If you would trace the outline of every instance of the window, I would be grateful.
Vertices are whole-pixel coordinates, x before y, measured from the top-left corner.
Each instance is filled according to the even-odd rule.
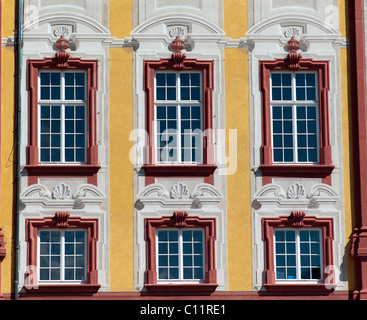
[[[68,231],[49,230],[45,231],[39,231],[39,282],[73,282],[82,283],[86,281],[86,234],[84,230]]]
[[[88,179],[88,183],[97,185],[97,174],[99,169],[96,121],[97,113],[96,95],[98,84],[98,61],[70,57],[61,68],[57,58],[29,59],[27,63],[28,80],[27,85],[29,108],[27,159],[26,169],[28,174],[28,185],[38,183],[38,178],[54,176],[84,177]]]
[[[98,219],[83,219],[79,217],[70,217],[69,212],[57,212],[54,217],[47,217],[40,219],[26,219],[26,238],[28,245],[28,250],[27,265],[34,267],[37,271],[36,277],[26,275],[25,279],[29,279],[34,282],[26,284],[25,288],[27,292],[36,294],[41,293],[61,292],[70,293],[93,293],[99,290],[98,278],[97,259]]]
[[[183,163],[187,164],[194,163],[202,164],[202,141],[203,137],[202,126],[202,104],[201,73],[195,72],[176,73],[156,72],[155,77],[155,103],[156,125],[156,153],[156,163]]]
[[[291,280],[298,280],[307,281],[311,280],[317,282],[322,280],[321,261],[322,263],[322,254],[320,230],[315,229],[305,230],[293,230],[282,229],[274,231],[275,255],[276,281]]]
[[[315,291],[326,292],[333,289],[328,289],[324,284],[328,276],[328,266],[333,266],[333,242],[334,238],[332,218],[318,218],[311,216],[307,216],[305,212],[297,211],[293,211],[290,216],[286,217],[272,218],[262,218],[262,224],[264,247],[264,281],[263,285],[266,290],[270,292],[285,291],[283,290],[304,292],[309,291]]]
[[[277,59],[272,61],[260,61],[260,88],[262,95],[262,133],[261,137],[262,141],[260,152],[261,158],[260,168],[263,179],[263,184],[271,184],[274,177],[306,177],[321,178],[323,183],[331,185],[331,174],[334,168],[332,163],[329,133],[329,113],[328,109],[329,97],[329,61],[315,61],[311,59],[300,59],[296,69],[290,67],[288,59]]]
[[[39,80],[40,92],[39,108],[40,124],[39,139],[40,163],[85,163],[86,159],[86,126],[87,122],[86,113],[86,76],[84,72],[40,72]]]
[[[175,176],[202,177],[206,183],[213,184],[215,167],[214,159],[212,93],[214,88],[213,61],[202,61],[184,58],[177,68],[173,59],[148,60],[144,62],[144,90],[146,94],[146,130],[148,134],[145,147],[145,159],[143,168],[147,185],[155,182],[155,178]]]
[[[182,292],[213,292],[217,286],[217,278],[215,266],[215,254],[216,222],[214,218],[209,218],[189,217],[187,212],[175,212],[172,217],[152,218],[145,219],[145,237],[147,246],[146,277],[146,289],[153,292],[165,292],[169,291]]]
[[[271,72],[271,98],[272,120],[273,150],[273,159],[274,163],[319,163],[319,158],[318,151],[319,147],[318,126],[318,106],[316,73],[295,73],[283,72],[285,73]]]
[[[157,257],[158,281],[195,281],[200,282],[204,280],[204,263],[205,259],[203,230],[198,229],[186,230],[162,230],[158,229],[157,232]]]

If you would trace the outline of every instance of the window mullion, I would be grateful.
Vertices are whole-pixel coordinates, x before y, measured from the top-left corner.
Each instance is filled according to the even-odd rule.
[[[296,278],[299,280],[301,280],[301,262],[300,245],[300,241],[299,230],[296,230],[295,232],[296,238],[295,236],[296,242],[296,269],[297,274]]]
[[[61,120],[60,129],[61,127],[60,133],[61,137],[60,138],[60,142],[61,150],[60,155],[61,159],[60,159],[62,163],[65,163],[65,137],[66,139],[65,132],[65,103],[64,103],[62,104],[61,105]]]
[[[65,243],[65,231],[60,231],[60,270],[60,280],[63,281],[65,280],[65,249],[64,251]]]

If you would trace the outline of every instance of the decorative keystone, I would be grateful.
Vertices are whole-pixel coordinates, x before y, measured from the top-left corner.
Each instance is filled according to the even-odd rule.
[[[57,67],[61,68],[65,68],[68,67],[68,60],[70,56],[70,55],[66,50],[70,48],[69,42],[62,34],[59,39],[56,42],[56,47],[59,52],[56,53],[55,58],[57,62]]]
[[[301,54],[297,52],[300,48],[299,42],[293,35],[292,38],[288,41],[287,48],[289,51],[287,58],[289,65],[289,69],[293,69],[295,70],[300,68],[299,62],[302,57],[302,55]]]
[[[172,42],[171,46],[174,51],[176,51],[172,54],[173,66],[175,68],[180,69],[184,68],[183,62],[186,57],[186,55],[180,51],[186,48],[185,47],[184,41],[178,36],[176,36],[176,37]]]

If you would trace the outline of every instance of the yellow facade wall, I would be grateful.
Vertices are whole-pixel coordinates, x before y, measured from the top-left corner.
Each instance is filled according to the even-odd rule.
[[[225,95],[226,121],[227,132],[231,129],[237,129],[237,169],[235,173],[227,176],[227,223],[228,227],[227,231],[228,243],[228,272],[229,290],[233,291],[237,291],[241,290],[248,291],[252,290],[251,245],[243,245],[246,244],[251,244],[251,227],[250,170],[249,111],[248,107],[249,103],[248,62],[248,51],[244,49],[225,49],[225,78],[232,81],[226,83]],[[229,142],[227,137],[227,147]]]
[[[1,149],[0,188],[0,227],[5,237],[6,256],[1,265],[1,293],[8,293],[12,292],[13,278],[13,209],[14,171],[15,162],[14,145],[14,83],[14,47],[2,47],[1,50]],[[1,38],[6,38],[10,36],[14,36],[14,1],[6,0],[2,2],[1,33]]]
[[[133,239],[133,234],[134,224],[133,217],[134,213],[133,194],[133,166],[129,158],[129,152],[132,145],[129,141],[129,135],[133,128],[133,103],[132,99],[133,93],[132,81],[133,77],[132,67],[133,65],[132,52],[132,48],[125,49],[121,48],[110,48],[109,54],[110,94],[110,117],[109,121],[110,125],[110,281],[111,291],[133,291],[133,277],[134,271],[133,267],[134,255],[133,250],[134,246]]]

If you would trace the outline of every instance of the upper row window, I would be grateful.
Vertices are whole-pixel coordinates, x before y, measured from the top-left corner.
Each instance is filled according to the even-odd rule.
[[[272,133],[273,163],[319,163],[319,138],[318,109],[317,84],[316,73],[284,72],[283,73],[273,72],[271,75],[271,101]]]
[[[39,77],[39,119],[40,123],[39,138],[39,158],[41,163],[86,163],[86,139],[87,123],[86,100],[86,76],[85,72],[40,72]]]

